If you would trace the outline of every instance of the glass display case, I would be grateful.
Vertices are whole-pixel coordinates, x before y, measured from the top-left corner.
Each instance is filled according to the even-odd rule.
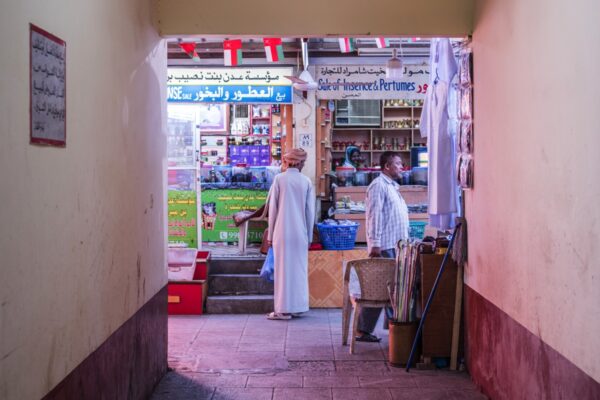
[[[181,247],[198,248],[198,229],[197,218],[198,190],[197,186],[198,166],[196,155],[197,143],[196,125],[197,120],[196,111],[192,105],[169,105],[168,110],[167,130],[168,198],[168,241],[169,247]]]
[[[239,229],[233,222],[233,214],[238,211],[256,209],[263,205],[275,175],[280,172],[281,150],[286,129],[286,115],[280,105],[261,104],[257,105],[248,104],[222,105],[208,108],[197,104],[168,104],[168,135],[167,139],[169,206],[169,247],[197,247],[200,242],[234,242],[238,240]],[[261,242],[263,229],[253,227],[247,237],[252,242]],[[209,111],[215,114],[214,121],[208,118]],[[217,124],[227,123],[224,131]],[[224,118],[216,118],[216,110]]]
[[[194,167],[194,152],[195,148],[194,137],[194,121],[174,118],[168,118],[167,125],[168,132],[167,141],[167,149],[168,167]]]

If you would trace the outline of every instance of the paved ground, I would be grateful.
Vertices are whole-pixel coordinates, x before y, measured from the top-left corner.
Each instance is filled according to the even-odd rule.
[[[474,399],[486,399],[476,389],[466,373],[457,373],[446,371],[425,371],[411,370],[410,374],[401,369],[390,367],[387,362],[387,331],[380,330],[381,323],[375,333],[385,338],[379,344],[357,343],[356,354],[350,355],[347,346],[341,346],[341,310],[312,310],[304,317],[287,321],[270,321],[261,315],[205,315],[197,317],[169,317],[169,365],[173,370],[164,377],[156,389],[152,399],[210,399],[214,400],[237,399],[291,399],[296,400],[345,399]]]

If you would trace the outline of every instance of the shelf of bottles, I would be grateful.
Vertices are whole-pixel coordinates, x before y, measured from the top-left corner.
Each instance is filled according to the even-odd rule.
[[[235,110],[241,116],[233,120],[231,126],[231,135],[229,138],[229,160],[231,165],[245,164],[247,166],[268,166],[272,165],[273,161],[281,158],[281,126],[280,105],[248,105],[248,110],[247,117]]]
[[[384,151],[394,151],[400,153],[405,165],[410,165],[410,152],[412,147],[426,146],[426,138],[421,137],[420,128],[420,119],[424,100],[418,99],[394,99],[381,101],[382,112],[379,126],[361,126],[342,127],[336,126],[333,130],[331,149],[333,160],[333,166],[340,165],[344,162],[345,152],[349,146],[357,146],[361,152],[361,165],[368,167],[378,166],[380,154]]]
[[[281,107],[278,103],[271,106],[271,130],[272,134],[271,141],[271,149],[270,149],[272,161],[279,163],[281,159],[282,147],[281,143],[282,139],[282,124]]]

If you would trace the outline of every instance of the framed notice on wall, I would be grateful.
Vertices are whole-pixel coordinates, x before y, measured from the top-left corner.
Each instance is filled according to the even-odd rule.
[[[30,23],[30,143],[42,144],[66,147],[66,43],[57,37]]]

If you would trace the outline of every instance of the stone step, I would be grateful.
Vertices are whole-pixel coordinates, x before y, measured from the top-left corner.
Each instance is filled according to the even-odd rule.
[[[273,283],[266,281],[257,274],[211,274],[208,278],[208,295],[248,295],[259,294],[272,295],[274,292],[274,288]]]
[[[266,314],[273,311],[274,303],[274,299],[273,295],[244,295],[240,296],[208,296],[206,300],[206,314]]]
[[[257,274],[260,270],[264,262],[264,257],[254,257],[252,258],[239,258],[217,259],[211,259],[210,264],[210,268],[209,275],[218,274]]]

